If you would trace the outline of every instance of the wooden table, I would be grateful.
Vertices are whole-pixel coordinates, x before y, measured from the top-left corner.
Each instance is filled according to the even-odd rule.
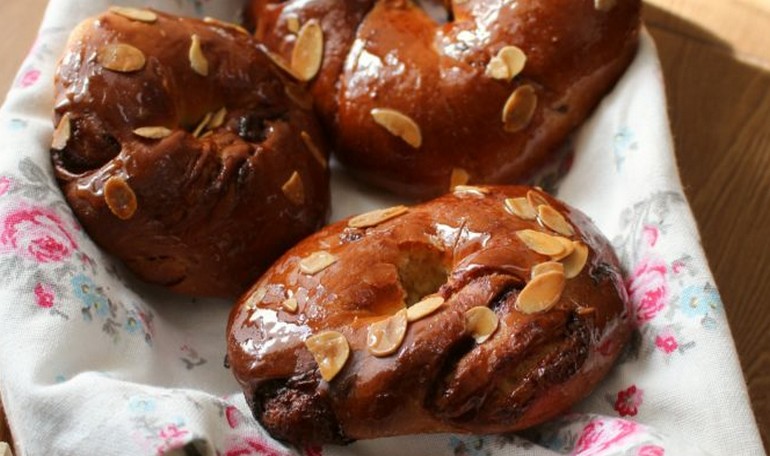
[[[723,298],[766,449],[770,440],[770,309],[766,306],[770,293],[770,127],[770,0],[646,0],[645,19],[658,45],[666,79],[672,125],[683,182],[701,231],[704,246]],[[9,18],[0,30],[0,54],[5,56],[0,65],[0,92],[4,94],[36,34],[46,0],[3,0],[0,4],[0,17]],[[0,441],[5,431],[0,424]]]

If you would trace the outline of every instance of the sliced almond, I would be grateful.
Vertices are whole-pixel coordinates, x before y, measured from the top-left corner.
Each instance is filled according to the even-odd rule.
[[[210,17],[204,17],[203,21],[208,24],[218,26],[223,28],[230,29],[234,30],[243,34],[249,35],[249,32],[244,28],[239,25],[232,23],[223,21]]]
[[[289,313],[296,313],[298,309],[298,303],[296,299],[294,298],[288,298],[281,302],[281,305],[283,309]]]
[[[267,293],[267,288],[260,286],[257,290],[248,297],[246,303],[243,305],[247,308],[251,310],[255,309],[262,301],[265,297]]]
[[[294,78],[294,79],[301,80],[301,77],[292,69],[291,65],[284,60],[281,56],[270,51],[264,50],[269,59],[277,66],[282,70]]]
[[[577,307],[576,309],[576,313],[581,316],[586,316],[591,315],[596,313],[597,309],[593,307]]]
[[[223,107],[215,112],[211,117],[206,128],[210,130],[215,129],[219,127],[223,124],[227,114],[227,108]]]
[[[396,206],[394,207],[377,210],[362,214],[352,218],[348,222],[348,226],[352,228],[366,228],[378,225],[386,221],[402,215],[408,211],[407,206]]]
[[[540,254],[548,256],[553,256],[562,254],[566,249],[564,245],[555,237],[548,234],[533,230],[528,229],[524,230],[516,231],[516,235],[526,244],[528,248]]]
[[[557,303],[560,298],[566,282],[565,276],[563,272],[555,271],[551,271],[536,276],[521,290],[515,304],[517,309],[522,313],[529,314],[545,311],[551,308]]]
[[[195,129],[192,133],[194,137],[198,138],[209,123],[210,122],[212,117],[212,113],[208,112],[210,113],[206,113],[202,120],[199,123]]]
[[[109,8],[109,11],[113,13],[135,21],[150,23],[154,23],[158,17],[154,12],[146,9],[140,9],[128,7],[114,6]]]
[[[71,122],[69,113],[65,113],[61,118],[57,126],[54,131],[51,146],[52,149],[57,150],[63,150],[66,146],[71,136]]]
[[[529,125],[534,115],[537,105],[537,95],[534,88],[530,85],[524,85],[517,88],[509,97],[504,106],[502,113],[502,120],[505,132],[514,133],[523,130]]]
[[[531,272],[531,278],[550,272],[559,272],[563,274],[565,270],[565,268],[563,264],[557,261],[550,261],[538,264],[532,267]]]
[[[304,203],[305,199],[304,185],[300,175],[295,170],[288,180],[283,184],[282,189],[285,196],[295,205],[300,205]]]
[[[324,270],[336,262],[337,260],[335,256],[326,251],[318,251],[302,259],[299,264],[301,273],[310,275],[314,275]]]
[[[233,30],[246,35],[250,35],[249,31],[243,27],[235,23],[230,22],[217,19],[212,17],[207,16],[202,19],[206,23],[213,26],[217,26],[221,28]]]
[[[311,137],[306,131],[302,131],[300,135],[306,147],[323,168],[327,168],[328,164],[327,160],[324,155],[317,146],[316,146]]]
[[[571,225],[559,211],[548,205],[540,205],[538,208],[538,215],[541,222],[547,227],[556,232],[565,236],[574,236],[575,232]]]
[[[305,340],[305,345],[312,354],[318,365],[322,377],[326,382],[330,382],[340,371],[344,366],[349,356],[350,349],[347,340],[344,335],[336,331],[325,331],[312,336]]]
[[[191,43],[188,54],[190,65],[194,72],[202,76],[207,76],[209,71],[209,64],[202,50],[200,37],[196,34],[191,35]]]
[[[470,195],[483,197],[488,193],[487,189],[475,186],[462,185],[458,185],[453,188],[453,194],[460,196],[461,195]]]
[[[103,196],[106,203],[111,212],[117,217],[122,220],[127,220],[132,218],[137,209],[137,201],[136,196],[133,190],[124,179],[118,176],[113,176],[106,181],[103,188]]]
[[[553,261],[559,261],[571,255],[574,250],[574,245],[573,241],[564,237],[560,236],[555,236],[553,237],[563,245],[564,249],[561,253],[550,256]]]
[[[516,198],[509,198],[505,200],[504,205],[507,212],[524,220],[534,220],[537,216],[536,211],[525,197],[520,197]]]
[[[596,10],[606,12],[612,10],[616,5],[617,1],[615,0],[594,0],[594,7]]]
[[[520,48],[511,45],[503,47],[490,61],[486,69],[486,75],[494,79],[509,81],[519,74],[525,66],[526,62],[526,54]]]
[[[585,244],[579,241],[573,241],[574,251],[563,260],[565,278],[570,279],[578,276],[584,267],[587,261],[589,250]]]
[[[470,176],[466,170],[462,168],[453,168],[450,179],[450,191],[454,189],[455,187],[467,184],[469,180]]]
[[[526,197],[532,208],[537,208],[542,205],[549,205],[548,201],[538,192],[530,189],[527,193]]]
[[[134,130],[133,129],[133,133],[138,136],[149,139],[161,139],[170,136],[173,131],[165,127],[157,126],[150,126],[148,127],[141,127]]]
[[[481,344],[488,340],[494,333],[497,329],[499,324],[499,319],[495,312],[487,307],[482,306],[478,306],[472,308],[465,312],[466,329],[470,332],[476,343]]]
[[[374,108],[371,112],[374,121],[386,129],[389,133],[400,138],[415,149],[420,148],[422,143],[422,136],[420,128],[416,122],[406,115],[394,109],[382,108]]]
[[[291,67],[302,81],[309,81],[313,79],[319,71],[323,59],[324,47],[324,40],[323,31],[318,21],[313,19],[304,24],[298,32],[291,59]]]
[[[146,59],[142,51],[135,47],[127,44],[119,43],[113,43],[100,48],[97,54],[97,62],[105,68],[112,71],[126,73],[140,70],[145,67]]]
[[[396,352],[403,342],[406,333],[408,321],[406,309],[402,309],[394,315],[370,325],[368,332],[367,343],[368,350],[375,356],[380,357],[388,356]]]
[[[442,306],[445,301],[441,296],[433,296],[424,299],[414,304],[407,309],[407,319],[410,323],[421,319],[433,313]]]
[[[294,33],[295,34],[299,32],[300,28],[300,23],[299,18],[295,15],[289,15],[286,19],[286,23],[287,29],[290,33]]]

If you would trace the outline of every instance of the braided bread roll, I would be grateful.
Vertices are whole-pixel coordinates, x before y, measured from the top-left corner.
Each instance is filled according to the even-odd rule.
[[[271,50],[273,57],[298,79],[307,82],[316,100],[316,110],[333,137],[336,156],[364,180],[399,194],[423,198],[440,195],[456,184],[503,183],[523,182],[549,162],[570,133],[585,120],[604,95],[611,89],[636,53],[640,20],[640,0],[524,0],[509,2],[486,0],[422,1],[445,8],[449,21],[439,24],[420,5],[408,0],[253,0],[248,13],[256,29],[255,36]]]
[[[632,320],[618,261],[609,243],[582,213],[535,189],[524,187],[458,187],[454,193],[415,207],[396,207],[336,222],[298,244],[270,268],[232,310],[228,330],[228,360],[258,421],[275,437],[296,444],[338,443],[396,435],[443,432],[487,434],[520,430],[556,416],[590,393],[611,367],[631,332]]]
[[[69,204],[90,236],[107,251],[117,256],[141,278],[185,294],[209,296],[238,296],[283,251],[324,224],[329,206],[329,180],[325,142],[312,112],[302,105],[302,89],[290,84],[242,28],[225,23],[181,18],[150,10],[114,8],[105,14],[85,20],[72,33],[56,74],[55,134],[51,152],[55,173]]]

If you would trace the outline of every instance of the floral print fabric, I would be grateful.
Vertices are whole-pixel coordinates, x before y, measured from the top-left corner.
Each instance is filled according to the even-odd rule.
[[[594,455],[761,454],[761,447],[719,295],[704,258],[695,227],[677,175],[656,54],[649,37],[644,36],[639,56],[623,80],[576,136],[562,161],[537,181],[592,217],[613,243],[625,269],[627,287],[638,329],[614,370],[591,396],[559,419],[514,435],[474,436],[448,435],[411,436],[356,443],[347,447],[289,448],[271,439],[252,418],[237,384],[223,365],[225,328],[230,302],[184,298],[136,281],[121,265],[94,245],[73,217],[56,184],[49,161],[48,148],[51,138],[51,84],[56,62],[69,31],[83,18],[108,8],[107,1],[52,0],[39,36],[23,66],[0,114],[0,300],[0,389],[20,454],[137,454],[286,455],[420,454],[441,455]],[[334,218],[396,203],[394,198],[359,189],[337,168],[333,169]],[[155,0],[151,5],[171,12],[237,21],[242,0]]]

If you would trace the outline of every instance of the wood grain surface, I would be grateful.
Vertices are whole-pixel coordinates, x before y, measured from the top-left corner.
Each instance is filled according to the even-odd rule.
[[[770,0],[646,0],[645,20],[658,46],[665,77],[677,156],[685,188],[701,231],[702,240],[724,302],[765,446],[770,442],[770,311],[766,304],[770,295],[770,261],[770,105]],[[46,0],[0,0],[0,17],[9,18],[0,30],[0,95],[5,93],[36,34]],[[0,423],[0,441],[8,438],[7,429]]]

